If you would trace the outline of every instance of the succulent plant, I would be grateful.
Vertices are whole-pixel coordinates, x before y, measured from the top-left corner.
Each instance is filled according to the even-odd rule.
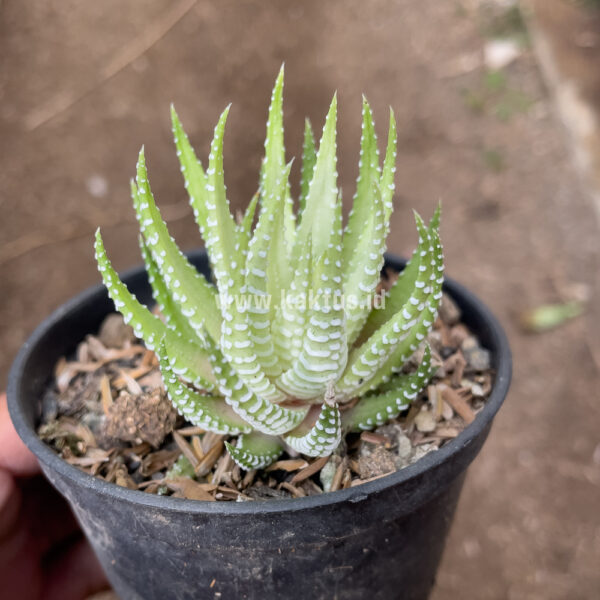
[[[415,212],[419,241],[411,259],[389,291],[378,291],[392,206],[396,151],[396,126],[391,110],[387,148],[381,167],[372,112],[363,98],[359,172],[352,210],[344,229],[342,225],[342,205],[336,170],[336,130],[337,96],[333,96],[318,149],[308,120],[305,129],[298,209],[295,213],[289,182],[291,163],[286,163],[283,134],[283,67],[272,92],[259,188],[242,218],[236,221],[229,210],[223,171],[223,138],[229,107],[222,113],[215,130],[205,171],[196,156],[174,108],[171,112],[175,144],[191,206],[207,248],[216,286],[200,275],[179,250],[159,212],[151,192],[143,149],[139,155],[136,180],[131,183],[132,198],[141,230],[140,245],[161,318],[137,301],[122,283],[107,257],[99,230],[96,234],[96,257],[102,277],[115,306],[146,345],[157,353],[166,391],[180,414],[200,428],[230,436],[227,448],[235,462],[244,469],[263,468],[278,458],[287,446],[309,457],[327,456],[336,450],[346,432],[375,428],[403,412],[429,380],[433,372],[430,350],[424,341],[434,321],[441,296],[444,264],[439,235],[439,207],[427,227]],[[426,345],[419,365],[415,372],[405,372],[404,365],[421,343]]]

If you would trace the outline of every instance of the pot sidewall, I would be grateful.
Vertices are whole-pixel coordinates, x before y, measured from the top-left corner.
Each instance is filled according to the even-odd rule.
[[[159,497],[123,488],[89,476],[63,461],[35,435],[40,396],[58,358],[72,350],[86,334],[97,329],[104,316],[114,309],[101,285],[94,287],[60,308],[37,329],[19,353],[9,377],[9,409],[17,431],[38,458],[48,479],[68,500],[99,557],[114,588],[122,598],[263,598],[265,594],[291,598],[390,598],[402,591],[402,598],[425,598],[430,590],[467,467],[480,450],[507,391],[511,374],[511,356],[504,333],[490,311],[462,286],[450,281],[444,286],[464,313],[464,321],[491,352],[496,375],[492,394],[476,420],[454,440],[401,471],[361,486],[315,497],[278,501],[242,503],[209,503]],[[142,268],[123,275],[126,283],[142,302],[151,303],[151,291]],[[204,274],[209,275],[207,257],[202,250],[191,254],[190,259]],[[387,256],[387,265],[399,270],[404,264],[398,258]]]

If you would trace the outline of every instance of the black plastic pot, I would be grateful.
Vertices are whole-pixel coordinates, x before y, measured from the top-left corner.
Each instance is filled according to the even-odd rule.
[[[462,309],[464,321],[491,352],[496,378],[491,396],[476,420],[458,437],[408,468],[360,486],[323,495],[289,500],[244,503],[204,502],[157,496],[123,488],[88,475],[61,460],[35,433],[42,394],[58,358],[70,352],[87,333],[96,332],[103,318],[114,309],[102,285],[94,287],[65,304],[41,324],[22,348],[10,372],[8,394],[9,410],[19,435],[37,456],[48,479],[70,503],[117,593],[124,600],[204,599],[324,599],[328,600],[425,599],[430,591],[467,468],[482,447],[494,417],[506,395],[511,377],[511,356],[506,337],[496,319],[480,301],[460,285],[448,280],[444,287]],[[151,303],[151,292],[142,268],[128,272],[123,279],[141,301]],[[189,255],[201,272],[209,272],[204,251]],[[400,270],[404,262],[388,255],[387,265]]]

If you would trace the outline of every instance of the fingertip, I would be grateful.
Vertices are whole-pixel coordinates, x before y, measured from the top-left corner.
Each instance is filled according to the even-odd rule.
[[[0,469],[0,543],[5,544],[6,540],[16,528],[21,504],[21,493],[14,480],[13,476],[6,470]]]
[[[17,476],[25,476],[34,475],[40,472],[39,464],[36,458],[22,441],[15,430],[9,415],[6,398],[6,393],[0,394],[0,439],[2,442],[0,445],[0,467]]]

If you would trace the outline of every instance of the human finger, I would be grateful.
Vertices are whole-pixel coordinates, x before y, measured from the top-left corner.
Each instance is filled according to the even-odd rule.
[[[0,439],[2,442],[0,445],[0,467],[18,476],[24,476],[36,474],[40,472],[40,468],[37,460],[21,440],[15,430],[9,415],[5,393],[0,393]]]
[[[11,535],[14,530],[18,519],[21,506],[21,493],[12,476],[7,470],[0,469],[0,544]]]

